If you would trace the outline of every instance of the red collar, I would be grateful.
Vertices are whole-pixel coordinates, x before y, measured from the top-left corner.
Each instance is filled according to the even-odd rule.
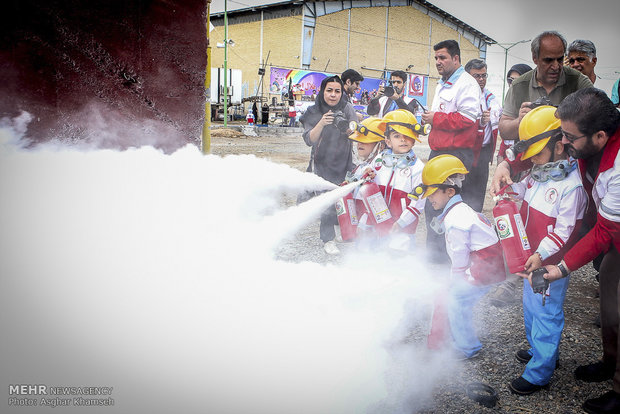
[[[618,128],[614,134],[609,139],[603,150],[604,151],[602,156],[600,165],[599,170],[599,174],[613,167],[618,153],[620,149],[620,128]]]

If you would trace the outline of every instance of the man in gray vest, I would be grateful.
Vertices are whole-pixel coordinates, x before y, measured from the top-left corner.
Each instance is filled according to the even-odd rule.
[[[536,106],[542,104],[558,106],[564,98],[577,90],[593,86],[591,81],[580,72],[564,65],[564,59],[567,47],[567,43],[564,37],[556,31],[545,31],[534,38],[531,43],[532,59],[536,65],[535,69],[527,72],[513,81],[506,95],[503,110],[499,123],[499,134],[503,140],[519,140],[518,130],[521,119]],[[517,286],[521,284],[521,278],[516,275],[509,275],[505,281],[489,294],[490,302],[497,306],[504,306],[514,303]],[[494,196],[497,189],[496,178],[510,169],[510,165],[505,159],[497,167],[491,187],[491,192]]]

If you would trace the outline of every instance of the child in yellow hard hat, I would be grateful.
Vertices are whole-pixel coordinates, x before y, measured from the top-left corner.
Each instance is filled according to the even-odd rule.
[[[520,213],[530,244],[535,251],[527,261],[524,270],[528,273],[547,264],[556,264],[577,240],[580,226],[587,204],[587,195],[583,187],[576,161],[569,158],[562,141],[562,132],[559,119],[555,117],[556,108],[552,106],[540,106],[527,113],[519,123],[519,141],[510,149],[515,155],[522,154],[521,159],[531,159],[533,165],[527,176],[521,181],[511,185],[512,191],[517,193],[517,198],[523,200]],[[517,351],[516,358],[523,363],[527,363],[524,374],[510,383],[512,393],[527,395],[537,391],[549,383],[559,357],[558,350],[564,323],[563,305],[569,281],[569,276],[550,283],[543,306],[541,294],[535,294],[529,283],[523,283],[523,307],[526,336],[531,348]]]
[[[418,122],[412,113],[404,109],[398,109],[387,113],[382,120],[385,130],[385,141],[388,148],[382,151],[371,163],[371,176],[379,187],[391,214],[391,228],[390,247],[404,251],[410,251],[414,246],[414,235],[416,231],[420,215],[424,208],[425,199],[413,200],[407,196],[415,187],[421,183],[421,175],[424,164],[416,155],[413,149],[415,142],[420,142],[419,133],[429,133]]]
[[[354,141],[352,148],[354,169],[348,172],[345,179],[345,183],[356,181],[363,179],[365,171],[368,167],[376,155],[385,148],[384,137],[385,128],[380,118],[372,117],[367,117],[359,123],[352,121],[349,125],[351,132],[348,138]],[[359,225],[357,221],[360,215],[365,212],[365,207],[359,195],[359,191],[360,187],[356,187],[353,192],[354,205],[349,213],[355,216],[352,220]],[[340,231],[340,226],[336,226],[336,241],[344,241]],[[338,214],[343,214],[343,206],[337,203],[336,207]]]
[[[444,154],[430,159],[422,171],[422,184],[415,189],[414,194],[430,203],[433,209],[441,211],[440,215],[433,219],[431,229],[445,236],[446,249],[451,261],[451,266],[447,305],[448,321],[453,345],[460,359],[471,358],[479,352],[482,346],[476,334],[472,318],[474,305],[489,289],[491,285],[504,279],[505,273],[501,247],[496,233],[490,221],[483,215],[475,211],[463,201],[460,195],[463,181],[468,172],[461,160],[452,155]],[[433,323],[442,322],[433,317]],[[428,344],[433,340],[431,331]]]

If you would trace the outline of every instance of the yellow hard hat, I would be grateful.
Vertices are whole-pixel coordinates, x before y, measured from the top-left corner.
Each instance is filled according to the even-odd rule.
[[[352,121],[350,124],[350,129],[354,131],[348,138],[359,142],[366,143],[380,142],[384,139],[385,125],[380,118],[372,117],[367,117],[359,123]]]
[[[551,137],[557,133],[561,133],[560,126],[561,122],[555,115],[556,107],[546,105],[534,108],[523,117],[519,125],[519,137],[520,141],[524,141],[533,140],[523,154],[521,159],[527,159],[541,152],[548,142]]]
[[[427,197],[432,194],[437,190],[437,185],[444,184],[449,177],[454,174],[468,174],[468,171],[461,160],[454,156],[449,154],[443,154],[429,160],[425,165],[422,172],[422,178],[423,186],[416,187],[415,192],[417,196]]]
[[[417,121],[416,117],[409,111],[405,109],[397,109],[386,114],[382,120],[385,125],[385,130],[388,127],[398,132],[419,142],[422,142],[419,138],[419,133],[428,134],[430,131],[430,126],[421,126]]]

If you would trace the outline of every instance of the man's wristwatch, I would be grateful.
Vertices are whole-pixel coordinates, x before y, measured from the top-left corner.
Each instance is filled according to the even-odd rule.
[[[557,266],[561,273],[563,278],[567,277],[569,275],[569,271],[568,270],[562,261]]]

